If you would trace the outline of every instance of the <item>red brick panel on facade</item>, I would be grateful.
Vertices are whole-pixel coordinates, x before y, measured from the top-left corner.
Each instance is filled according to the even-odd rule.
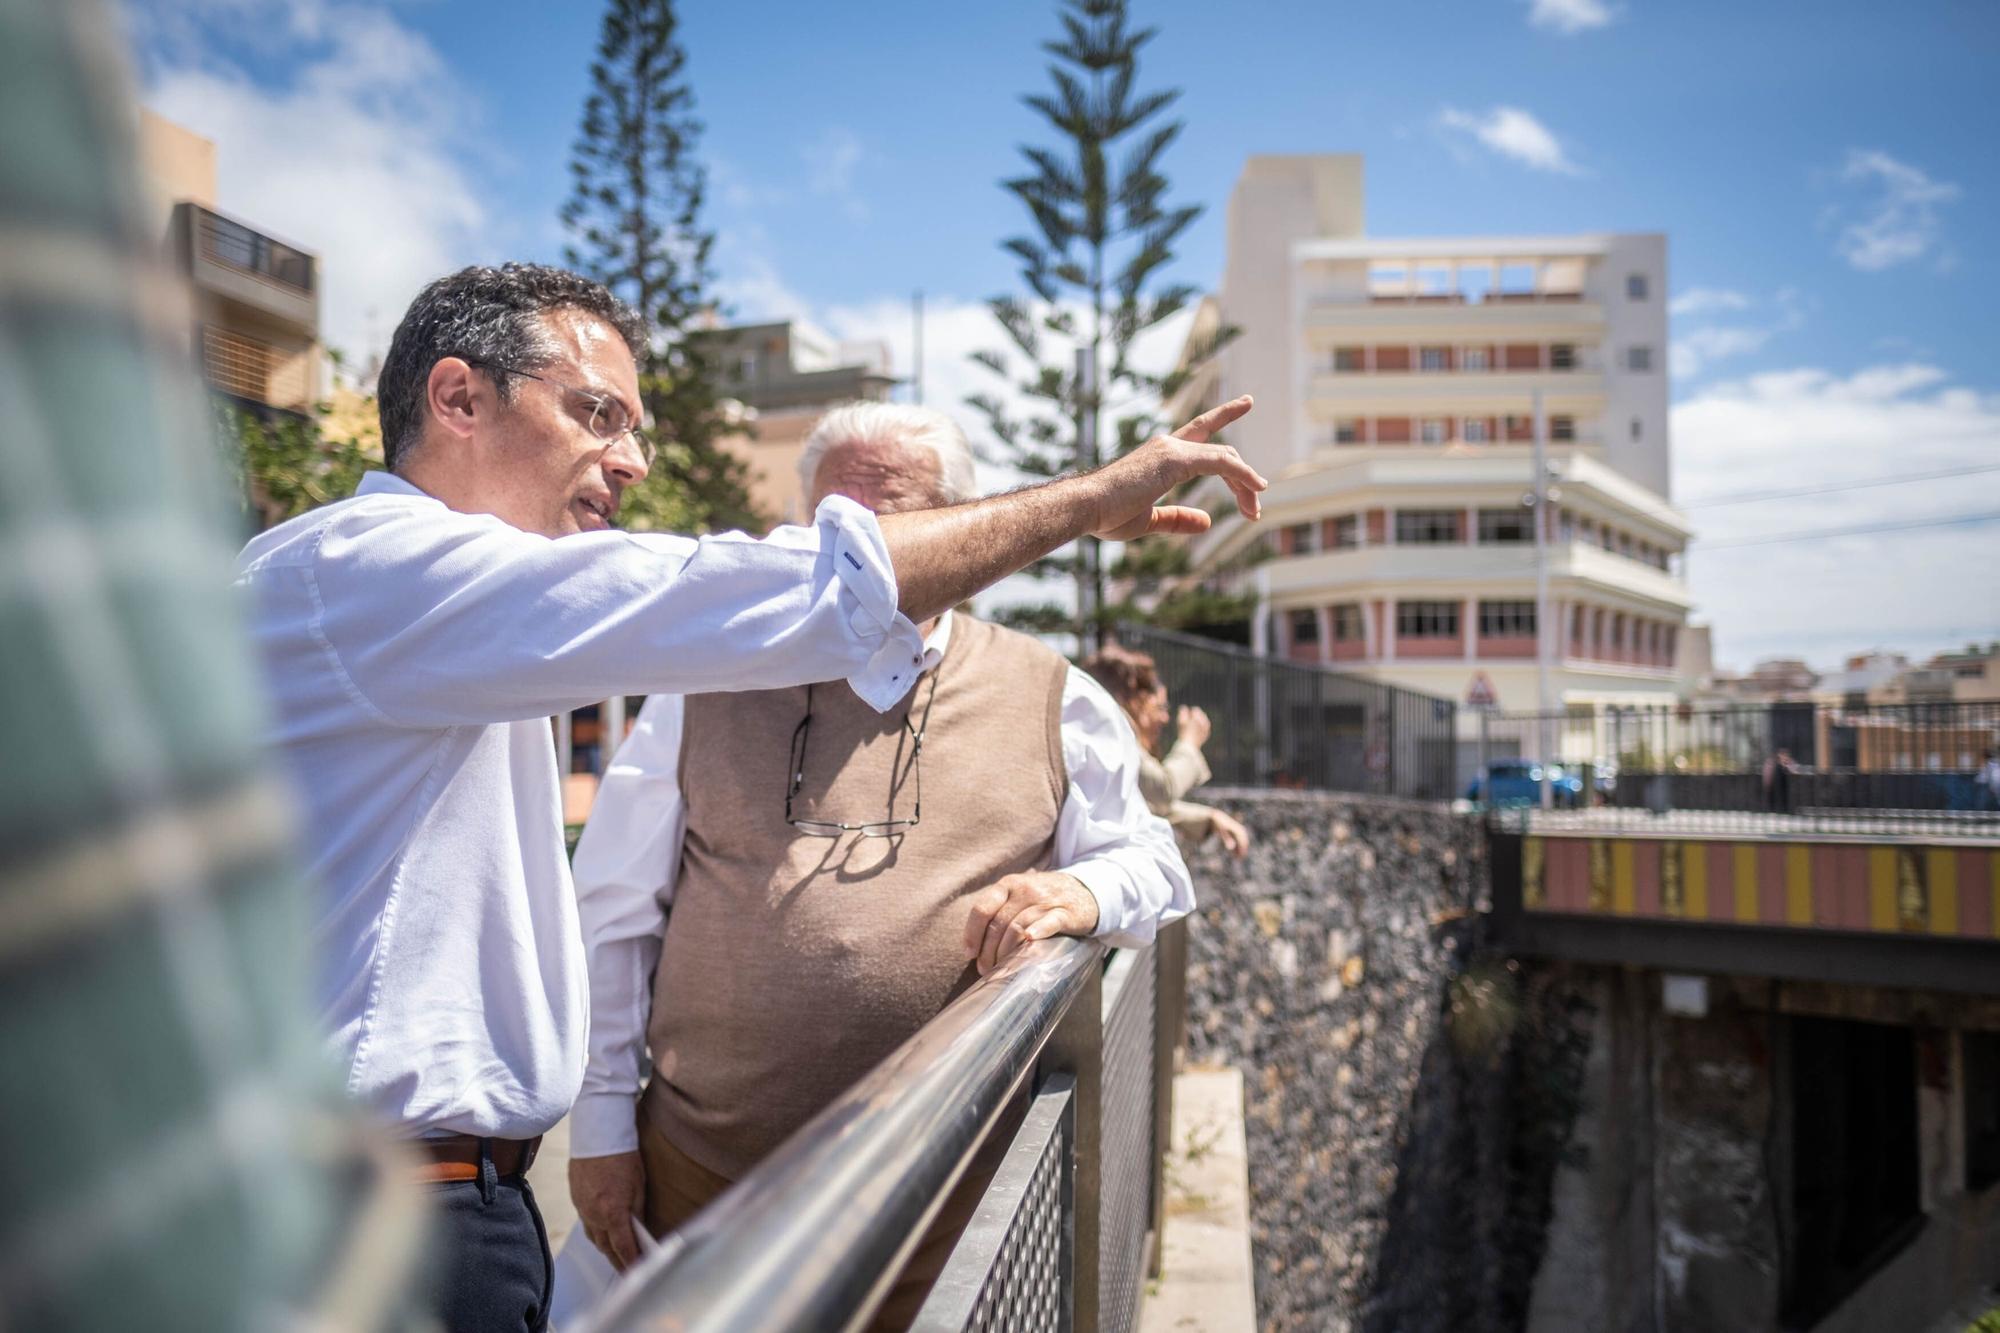
[[[1374,370],[1385,372],[1405,372],[1411,369],[1410,348],[1401,346],[1379,346],[1374,349]]]
[[[1373,547],[1386,544],[1387,538],[1387,511],[1383,509],[1371,509],[1366,512],[1367,543]]]
[[[1504,368],[1508,370],[1537,370],[1541,368],[1542,350],[1539,344],[1508,344],[1504,351]]]
[[[1398,444],[1409,443],[1413,436],[1413,420],[1408,417],[1387,417],[1374,420],[1374,439],[1376,443],[1387,444]]]

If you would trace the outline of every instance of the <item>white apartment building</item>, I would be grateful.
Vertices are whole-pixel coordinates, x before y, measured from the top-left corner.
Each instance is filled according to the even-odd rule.
[[[1673,700],[1690,596],[1678,568],[1690,527],[1670,502],[1665,239],[1660,234],[1380,239],[1363,234],[1362,160],[1357,154],[1251,158],[1228,203],[1228,254],[1221,289],[1198,310],[1191,348],[1225,322],[1242,330],[1169,406],[1175,420],[1244,391],[1259,405],[1228,437],[1272,481],[1262,525],[1245,524],[1217,500],[1218,523],[1192,546],[1196,577],[1261,594],[1260,637],[1272,652],[1462,701],[1489,690],[1507,711],[1541,707],[1536,658],[1546,632],[1549,707],[1589,702],[1655,705]],[[1532,499],[1536,396],[1540,397],[1552,496],[1546,519],[1550,625],[1538,623]],[[1272,558],[1247,570],[1242,559],[1251,543],[1267,543]]]

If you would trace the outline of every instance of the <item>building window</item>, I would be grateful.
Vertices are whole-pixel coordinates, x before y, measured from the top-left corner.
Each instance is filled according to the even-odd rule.
[[[1507,508],[1503,509],[1481,509],[1478,513],[1478,541],[1482,544],[1517,544],[1532,541],[1533,533],[1529,513],[1525,508]]]
[[[1315,549],[1315,524],[1308,522],[1288,526],[1285,530],[1284,546],[1288,553],[1294,555],[1311,554]]]
[[[1483,346],[1466,348],[1461,352],[1460,368],[1468,371],[1487,371],[1490,367],[1489,349]]]
[[[1337,419],[1335,426],[1334,437],[1336,444],[1351,444],[1363,442],[1363,431],[1361,421],[1353,418]]]
[[[1395,539],[1398,544],[1454,544],[1460,541],[1459,531],[1462,511],[1451,509],[1413,509],[1397,511],[1396,518]]]
[[[1304,645],[1317,644],[1319,640],[1318,614],[1313,609],[1293,610],[1290,615],[1291,643],[1295,645]]]
[[[1641,273],[1628,274],[1626,285],[1627,299],[1635,301],[1642,301],[1648,299],[1649,293],[1649,283],[1646,275]]]
[[[1365,638],[1362,606],[1355,603],[1336,604],[1330,608],[1330,624],[1332,641],[1338,643],[1362,642]]]
[[[1454,601],[1408,601],[1399,603],[1397,609],[1397,633],[1400,638],[1454,638],[1458,636],[1461,604]]]
[[[1361,522],[1359,514],[1346,514],[1332,520],[1331,544],[1332,549],[1352,549],[1360,546],[1361,532]]]
[[[1965,1138],[1965,1185],[1968,1191],[1982,1191],[2000,1182],[2000,1034],[1967,1030],[1960,1033],[1962,1059]]]
[[[741,354],[736,367],[735,381],[742,384],[750,384],[756,382],[759,362],[758,355],[754,352]]]
[[[1533,422],[1530,417],[1510,415],[1504,418],[1505,438],[1511,441],[1522,440],[1531,440],[1533,436]]]
[[[1633,372],[1650,372],[1653,368],[1652,348],[1644,345],[1635,345],[1626,349],[1626,368]]]
[[[1419,350],[1419,368],[1423,371],[1444,371],[1450,369],[1450,356],[1448,348],[1438,347],[1424,347]]]
[[[1537,634],[1536,605],[1532,600],[1506,600],[1502,601],[1480,601],[1479,606],[1479,632],[1482,637],[1533,637]]]
[[[1568,371],[1576,369],[1577,363],[1576,347],[1571,344],[1552,344],[1549,349],[1549,365],[1552,370]]]
[[[1487,443],[1490,438],[1489,422],[1482,418],[1469,418],[1464,421],[1462,439],[1470,443]]]
[[[1362,371],[1365,365],[1363,349],[1358,347],[1341,347],[1334,349],[1333,370],[1337,373],[1349,373]]]
[[[1422,442],[1428,444],[1438,444],[1445,443],[1449,437],[1449,423],[1442,419],[1423,419],[1420,424],[1420,437]]]
[[[1630,437],[1633,442],[1639,442],[1642,438],[1642,422],[1640,418],[1635,417],[1630,420]]]
[[[1556,415],[1549,418],[1550,440],[1560,442],[1573,442],[1576,438],[1575,418],[1567,415]]]

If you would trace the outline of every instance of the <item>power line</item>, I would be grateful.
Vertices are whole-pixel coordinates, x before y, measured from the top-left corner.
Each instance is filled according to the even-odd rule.
[[[2000,471],[2000,464],[1984,464],[1962,468],[1861,481],[1802,488],[1731,494],[1683,503],[1680,507],[1685,510],[1698,509],[1769,500],[1795,498],[1846,491],[1899,485]]]
[[[2000,521],[2000,510],[1985,513],[1891,523],[1851,526],[1789,533],[1722,543],[1696,543],[1696,549],[1704,553],[1719,550],[1807,540],[1816,540],[1904,531],[1936,527],[1974,525]]]

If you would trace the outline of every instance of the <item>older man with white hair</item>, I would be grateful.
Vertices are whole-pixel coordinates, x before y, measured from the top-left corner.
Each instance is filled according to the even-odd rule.
[[[1038,640],[950,611],[925,625],[924,675],[899,708],[879,715],[843,684],[732,693],[652,696],[609,771],[576,855],[576,884],[589,961],[592,1009],[584,1092],[572,1115],[571,1188],[587,1237],[622,1269],[638,1255],[634,1215],[656,1234],[676,1228],[920,1027],[975,978],[1029,940],[1071,933],[1136,947],[1192,908],[1191,884],[1167,824],[1149,813],[1138,786],[1140,759],[1130,727],[1105,690]],[[960,502],[975,492],[972,452],[950,418],[922,407],[858,402],[832,409],[813,430],[799,464],[811,503],[840,494],[882,515]],[[970,1216],[984,1173],[973,1173],[905,1269],[878,1322],[906,1326]]]

